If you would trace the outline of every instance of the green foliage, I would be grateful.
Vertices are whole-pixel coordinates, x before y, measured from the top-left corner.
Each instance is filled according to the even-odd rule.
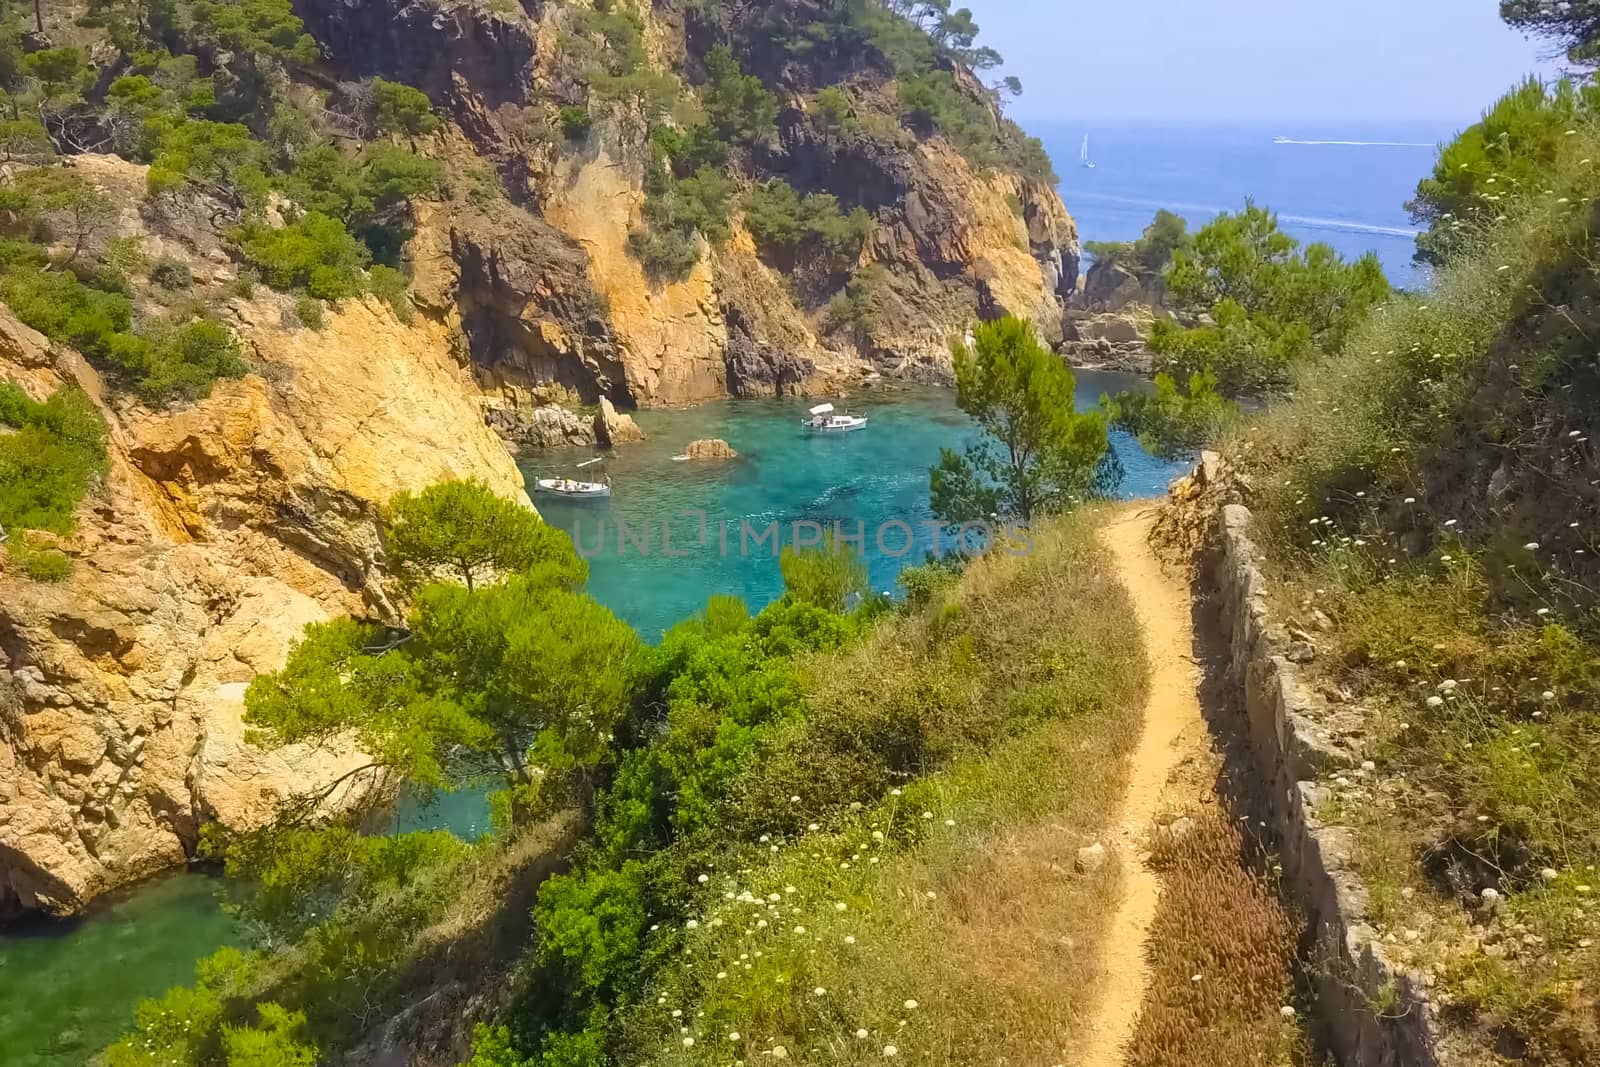
[[[316,62],[320,57],[320,52],[311,36],[305,33],[302,20],[293,14],[289,0],[234,0],[224,3],[219,0],[196,0],[188,6],[194,32],[199,38],[229,50],[246,52],[284,62],[304,65]]]
[[[51,161],[55,155],[54,146],[43,126],[34,118],[19,118],[0,121],[0,162],[22,162],[39,163]]]
[[[842,615],[851,605],[851,597],[865,597],[870,591],[867,566],[864,560],[847,546],[842,545],[829,532],[821,549],[799,550],[786,545],[780,557],[780,567],[787,596],[801,603],[812,605]]]
[[[1102,397],[1101,401],[1111,425],[1134,435],[1148,452],[1163,458],[1189,457],[1204,447],[1218,444],[1225,430],[1240,417],[1237,406],[1218,392],[1216,375],[1207,371],[1197,371],[1182,388],[1170,374],[1162,373],[1155,377],[1155,393],[1125,391],[1114,397]]]
[[[1061,360],[1043,346],[1027,321],[1010,317],[976,325],[972,345],[952,344],[958,406],[978,423],[985,435],[962,455],[946,448],[930,474],[933,511],[940,519],[952,523],[996,517],[1028,523],[1037,517],[1063,510],[1107,491],[1105,462],[1109,451],[1105,415],[1097,411],[1075,413],[1074,377]]]
[[[84,72],[84,61],[80,51],[71,47],[58,47],[36,51],[27,55],[23,62],[27,73],[39,80],[47,97],[57,97],[76,87]]]
[[[369,273],[368,285],[371,292],[390,305],[398,319],[403,323],[412,323],[415,318],[415,307],[411,299],[407,280],[402,273],[386,265],[378,264],[373,267]]]
[[[70,272],[27,269],[34,261],[25,256],[22,263],[0,275],[0,296],[22,321],[60,342],[71,344],[112,374],[113,379],[154,403],[180,397],[194,400],[207,394],[215,378],[240,376],[246,370],[230,330],[207,318],[181,324],[156,318],[133,330],[131,301],[124,293],[87,286]]]
[[[113,231],[118,213],[117,205],[91,183],[69,169],[41,168],[27,171],[16,177],[0,194],[0,210],[16,218],[20,227],[30,229],[34,238],[42,242],[57,242],[70,246],[61,262],[63,266],[73,265],[87,252],[95,251]]]
[[[531,508],[497,495],[480,481],[448,481],[433,485],[419,493],[402,492],[389,504],[384,517],[384,536],[390,567],[414,586],[437,580],[443,573],[461,581],[468,589],[500,576],[534,572],[545,582],[564,589],[579,589],[587,579],[587,565],[577,556],[567,535],[545,524]]]
[[[848,94],[839,86],[830,86],[819,91],[813,99],[813,112],[818,129],[828,139],[834,141],[849,140],[861,130],[860,121],[855,115],[852,102]]]
[[[791,252],[803,242],[814,240],[830,253],[848,254],[857,252],[874,224],[871,215],[863,208],[857,208],[848,214],[842,212],[835,197],[830,194],[809,194],[802,198],[791,185],[779,178],[750,189],[744,198],[745,222],[758,243],[768,248]]]
[[[43,403],[33,401],[17,387],[0,380],[0,426],[9,432],[0,431],[0,527],[12,532],[34,529],[67,535],[74,527],[74,514],[82,497],[106,471],[107,426],[93,402],[77,388],[64,387]]]
[[[150,166],[147,181],[151,195],[159,195],[191,182],[242,205],[263,204],[268,187],[266,150],[245,125],[174,117],[160,113],[145,120],[143,139]]]
[[[222,1041],[228,1067],[316,1067],[318,1052],[315,1046],[301,1040],[307,1019],[303,1012],[289,1012],[276,1003],[266,1002],[258,1006],[260,1028],[222,1027]]]
[[[219,379],[241,377],[247,370],[237,340],[229,327],[211,318],[181,323],[162,320],[153,321],[137,339],[123,342],[113,350],[111,360],[140,396],[151,402],[160,402],[176,398],[196,400],[208,395],[214,382]]]
[[[509,1029],[503,1026],[490,1026],[479,1022],[475,1028],[472,1048],[473,1058],[461,1067],[534,1067],[533,1061],[526,1060],[517,1053]]]
[[[1157,370],[1183,379],[1201,371],[1215,374],[1220,390],[1227,395],[1270,392],[1287,384],[1290,367],[1319,351],[1334,351],[1371,310],[1389,295],[1389,287],[1375,256],[1370,253],[1348,264],[1331,247],[1318,243],[1301,250],[1295,240],[1278,229],[1276,215],[1249,203],[1240,214],[1223,213],[1196,233],[1191,245],[1175,248],[1165,276],[1171,300],[1182,309],[1208,312],[1215,324],[1186,329],[1170,322],[1157,322],[1149,342]]]
[[[373,105],[380,133],[388,134],[403,134],[414,137],[434,132],[439,126],[439,121],[432,111],[431,103],[425,93],[404,83],[392,82],[379,77],[372,80]]]
[[[324,300],[335,300],[358,295],[367,287],[362,272],[371,260],[369,249],[349,234],[340,221],[318,212],[307,212],[290,225],[275,227],[253,222],[247,223],[233,235],[246,259],[259,270],[267,284],[285,291],[303,290],[309,296]]]
[[[704,166],[689,178],[675,179],[663,160],[657,158],[649,167],[646,177],[645,227],[630,234],[630,248],[652,277],[672,281],[685,279],[699,260],[702,253],[695,234],[703,235],[708,241],[723,241],[729,236],[728,211],[733,189],[732,182],[719,171]]]
[[[162,288],[172,291],[185,291],[193,287],[193,277],[187,266],[181,261],[165,256],[156,261],[150,268],[149,274],[150,280]]]
[[[701,92],[701,101],[709,126],[724,144],[749,145],[765,139],[773,133],[779,108],[777,97],[765,88],[757,77],[744,73],[731,49],[725,45],[716,45],[706,55],[704,61],[707,78]]]
[[[847,283],[844,291],[835,297],[828,306],[826,320],[831,329],[850,331],[858,343],[867,344],[884,323],[892,303],[895,299],[890,274],[882,264],[873,263],[855,272]]]
[[[1563,47],[1569,61],[1580,66],[1592,67],[1600,64],[1600,5],[1593,0],[1564,0],[1560,4],[1548,0],[1500,0],[1500,16],[1512,26],[1525,32],[1554,40]]]
[[[1442,149],[1432,174],[1419,183],[1414,199],[1406,205],[1414,221],[1427,227],[1417,238],[1417,259],[1437,265],[1465,249],[1483,230],[1518,200],[1547,191],[1552,173],[1575,156],[1574,128],[1593,125],[1600,107],[1600,84],[1563,79],[1550,85],[1532,77],[1499,99],[1480,120]]]
[[[319,332],[325,324],[325,309],[321,300],[307,295],[301,295],[295,301],[293,307],[293,314],[303,327]]]
[[[566,536],[545,526],[530,509],[500,499],[477,483],[447,483],[395,500],[385,521],[386,539],[393,564],[415,581],[453,570],[466,585],[430,584],[417,589],[405,639],[395,641],[378,628],[342,620],[310,627],[281,672],[256,678],[246,696],[247,720],[264,729],[276,744],[325,739],[352,730],[377,766],[400,770],[411,782],[444,787],[456,772],[483,768],[488,759],[515,785],[565,788],[601,758],[632,690],[629,665],[637,642],[632,631],[591,599],[576,592],[587,571]]]
[[[1192,236],[1188,233],[1186,220],[1163,208],[1157,212],[1151,223],[1146,226],[1140,238],[1131,242],[1085,242],[1084,247],[1098,262],[1112,263],[1128,269],[1143,279],[1151,279],[1161,275],[1171,263],[1175,252],[1180,249],[1187,249],[1192,243]]]
[[[559,118],[564,136],[570,141],[581,141],[587,138],[593,126],[593,119],[588,108],[582,105],[567,105],[560,108]]]
[[[580,76],[589,83],[593,99],[609,107],[625,106],[638,109],[649,126],[669,113],[680,97],[677,78],[653,69],[644,42],[644,24],[638,13],[630,7],[603,0],[592,8],[570,7],[566,11],[574,26],[574,32],[563,35],[563,52],[574,59],[580,68]]]

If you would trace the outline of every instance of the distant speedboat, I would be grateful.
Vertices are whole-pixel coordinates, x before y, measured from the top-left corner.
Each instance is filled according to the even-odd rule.
[[[832,403],[826,403],[810,409],[809,417],[801,421],[802,428],[810,432],[845,432],[863,429],[869,420],[865,417],[851,415],[847,413],[837,413]]]
[[[1097,165],[1090,159],[1089,148],[1089,135],[1085,133],[1082,143],[1080,153],[1080,161],[1082,166],[1087,169],[1094,169]]]

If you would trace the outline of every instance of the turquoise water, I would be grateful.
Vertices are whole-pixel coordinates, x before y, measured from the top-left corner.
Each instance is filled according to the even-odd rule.
[[[0,937],[0,1061],[8,1067],[79,1067],[127,1028],[137,1000],[192,981],[194,962],[224,946],[239,943],[239,933],[232,919],[221,910],[221,879],[198,874],[167,875],[101,901],[89,915],[71,920],[29,923]]]
[[[581,545],[594,549],[602,518],[607,522],[607,546],[591,558],[591,592],[651,640],[717,593],[739,594],[757,609],[782,592],[771,541],[745,554],[740,551],[741,523],[758,534],[777,521],[789,542],[795,521],[866,528],[865,546],[874,588],[891,589],[901,565],[919,562],[932,545],[927,472],[943,446],[964,447],[973,430],[947,390],[916,388],[863,392],[848,403],[871,418],[867,430],[843,435],[805,435],[797,424],[812,400],[723,401],[684,410],[641,412],[637,418],[650,440],[618,451],[603,467],[613,479],[615,495],[609,502],[575,503],[542,495],[538,501],[548,521],[578,534]],[[166,877],[138,887],[77,921],[36,925],[0,936],[0,1062],[9,1067],[75,1067],[126,1029],[137,1001],[191,980],[194,962],[242,936],[221,908],[218,879],[192,874]],[[485,831],[488,815],[484,794],[478,791],[443,795],[428,804],[406,798],[386,831],[446,827],[469,839]],[[1157,496],[1178,471],[1177,465],[1155,461],[1123,434],[1113,441],[1127,475],[1121,490],[1127,496]],[[724,437],[742,456],[731,462],[676,462],[688,442],[698,437]],[[1079,406],[1094,405],[1101,393],[1144,384],[1126,376],[1079,372]],[[528,476],[570,473],[588,453],[562,452],[543,455],[523,465]],[[897,557],[907,535],[897,527],[885,532],[886,553],[877,546],[877,528],[895,520],[905,523],[915,543]],[[699,546],[699,517],[683,515],[686,508],[706,511],[708,543]],[[627,522],[632,538],[623,552],[617,545],[617,522]],[[662,530],[670,522],[672,550],[684,556],[663,555]],[[649,556],[639,551],[644,524],[650,524]],[[721,552],[720,522],[728,522],[729,551]]]
[[[613,479],[611,499],[583,502],[537,493],[534,499],[549,522],[568,531],[590,561],[590,591],[649,640],[701,607],[714,594],[738,595],[756,611],[782,592],[773,536],[762,537],[775,522],[784,544],[814,539],[823,528],[862,538],[874,590],[891,590],[903,565],[920,562],[935,545],[928,490],[928,469],[938,461],[941,447],[963,448],[974,436],[971,421],[955,407],[951,391],[928,387],[860,391],[846,402],[850,410],[870,417],[866,430],[841,434],[806,434],[798,424],[815,399],[719,401],[683,410],[644,411],[635,416],[649,441],[617,450],[604,464],[578,470],[576,464],[592,457],[589,450],[562,450],[529,457],[523,467],[528,479],[555,476],[597,478],[603,470]],[[1129,498],[1162,493],[1181,467],[1149,457],[1126,435],[1114,434],[1113,445],[1127,474],[1120,491]],[[1094,406],[1103,392],[1146,386],[1129,375],[1077,372],[1079,408]],[[675,461],[695,438],[724,438],[740,455],[733,461]],[[948,536],[938,533],[940,549],[952,546]]]

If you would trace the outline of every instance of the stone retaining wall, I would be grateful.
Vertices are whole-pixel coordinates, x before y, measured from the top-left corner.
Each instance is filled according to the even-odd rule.
[[[1317,775],[1351,765],[1351,756],[1330,739],[1327,705],[1301,679],[1299,668],[1285,657],[1291,639],[1269,614],[1257,548],[1250,538],[1251,512],[1240,504],[1229,504],[1220,510],[1201,580],[1216,608],[1218,623],[1230,651],[1230,681],[1240,687],[1253,755],[1279,845],[1287,889],[1306,917],[1316,941],[1311,966],[1327,1042],[1344,1067],[1437,1067],[1442,1061],[1433,1013],[1419,984],[1386,960],[1375,930],[1365,923],[1366,893],[1352,865],[1348,831],[1319,821]]]

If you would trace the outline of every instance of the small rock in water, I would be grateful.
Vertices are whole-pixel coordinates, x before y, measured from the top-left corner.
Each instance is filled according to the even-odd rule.
[[[1075,862],[1076,869],[1081,873],[1088,873],[1096,871],[1103,867],[1106,861],[1106,849],[1102,843],[1097,842],[1091,845],[1079,849]]]
[[[719,439],[702,439],[690,443],[686,450],[687,457],[692,460],[727,459],[737,458],[737,452],[731,448],[725,440]]]

